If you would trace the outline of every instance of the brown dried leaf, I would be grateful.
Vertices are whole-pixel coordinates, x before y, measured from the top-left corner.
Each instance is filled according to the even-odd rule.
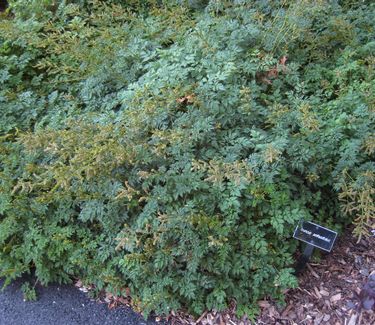
[[[179,103],[182,104],[190,104],[194,103],[194,98],[195,100],[194,94],[190,95],[189,95],[181,97],[175,100]]]
[[[289,305],[288,305],[282,313],[282,317],[286,317],[287,316],[289,312],[294,306],[295,305],[291,304]]]
[[[281,59],[280,57],[279,64],[285,66],[287,60],[287,56],[284,55]]]
[[[341,297],[341,293],[337,293],[339,294],[336,294],[330,298],[330,300],[332,303],[336,303],[336,302],[340,301],[342,296]]]
[[[262,300],[258,302],[258,305],[262,308],[268,308],[270,307],[270,303],[268,301]]]
[[[318,299],[321,299],[322,297],[322,296],[319,291],[317,287],[315,285],[314,290],[314,291]]]
[[[207,313],[207,311],[205,311],[198,319],[196,322],[198,325],[206,315]]]
[[[323,289],[319,291],[322,296],[329,296],[329,292]]]
[[[313,269],[309,263],[307,263],[307,267],[311,273],[315,278],[319,279],[320,277]]]

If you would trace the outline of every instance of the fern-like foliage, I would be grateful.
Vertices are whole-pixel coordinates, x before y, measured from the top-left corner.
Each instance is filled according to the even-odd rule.
[[[198,315],[208,308],[224,309],[232,298],[236,300],[239,313],[253,314],[257,300],[267,295],[282,299],[282,291],[297,284],[291,267],[297,243],[291,239],[292,231],[299,219],[313,219],[340,230],[354,221],[356,235],[365,236],[374,226],[374,34],[375,8],[373,3],[309,1],[141,1],[18,1],[10,1],[10,7],[0,20],[0,165],[0,275],[9,281],[33,269],[43,285],[53,281],[68,282],[74,276],[121,295],[127,286],[144,314],[154,311],[160,314],[183,308]]]

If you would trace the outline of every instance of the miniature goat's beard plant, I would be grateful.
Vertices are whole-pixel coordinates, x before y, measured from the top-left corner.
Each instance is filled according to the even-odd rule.
[[[223,309],[234,298],[239,312],[254,316],[257,300],[269,295],[281,299],[284,290],[297,284],[291,268],[297,243],[290,238],[298,219],[313,219],[338,230],[355,220],[357,235],[365,235],[374,223],[374,93],[373,58],[374,7],[305,2],[264,4],[252,1],[232,2],[210,1],[207,7],[189,2],[188,6],[168,4],[137,7],[135,0],[130,7],[93,2],[55,5],[39,10],[40,4],[29,2],[30,10],[22,0],[11,5],[14,15],[0,22],[0,98],[3,117],[0,123],[0,275],[9,281],[33,269],[41,282],[64,281],[77,277],[118,294],[130,289],[133,299],[144,312],[166,313],[182,308],[198,314],[209,308]]]

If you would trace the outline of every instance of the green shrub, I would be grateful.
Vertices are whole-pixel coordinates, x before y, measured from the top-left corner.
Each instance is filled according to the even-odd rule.
[[[74,276],[121,295],[128,286],[134,300],[144,312],[166,313],[181,308],[197,314],[208,308],[224,309],[232,298],[236,300],[239,313],[255,314],[257,300],[267,295],[282,299],[283,290],[297,284],[291,267],[297,243],[290,237],[298,219],[312,219],[339,230],[354,221],[357,236],[366,235],[374,225],[374,36],[375,5],[303,0],[299,1],[211,1],[207,2],[83,1],[28,2],[31,7],[24,7],[25,1],[11,2],[11,13],[0,21],[0,97],[2,116],[0,123],[0,273],[9,281],[33,269],[42,284],[58,281],[68,282]]]
[[[31,287],[30,283],[25,281],[21,287],[21,291],[23,292],[24,301],[36,301],[37,299],[36,290],[35,292],[35,287]]]

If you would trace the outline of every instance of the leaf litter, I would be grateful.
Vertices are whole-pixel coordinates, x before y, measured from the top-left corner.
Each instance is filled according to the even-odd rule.
[[[299,278],[299,288],[287,290],[285,297],[286,304],[282,307],[271,299],[265,299],[258,302],[261,312],[255,323],[250,321],[247,317],[236,318],[236,304],[233,300],[228,309],[222,312],[214,310],[205,312],[199,317],[195,319],[191,316],[181,311],[172,311],[167,318],[155,317],[157,322],[179,325],[185,324],[198,325],[300,325],[362,325],[375,324],[375,237],[362,238],[358,243],[349,230],[339,240],[331,253],[322,255],[319,263],[309,263]],[[131,301],[130,292],[126,297],[120,297],[107,293],[102,293],[100,301],[107,304],[110,309],[122,306],[132,307],[137,309]],[[93,286],[84,286],[79,279],[75,284],[81,291],[86,292],[93,290]]]

